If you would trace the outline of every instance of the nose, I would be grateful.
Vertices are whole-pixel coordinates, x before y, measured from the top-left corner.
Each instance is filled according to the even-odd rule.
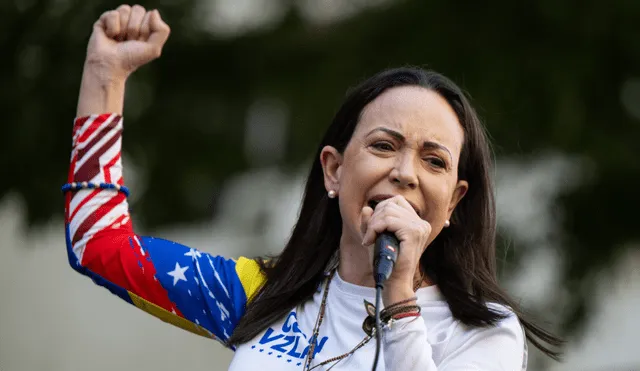
[[[393,170],[389,174],[391,182],[399,186],[408,188],[413,189],[417,188],[419,183],[417,173],[415,167],[415,163],[413,155],[407,153],[402,155],[403,156],[398,156],[396,164]]]

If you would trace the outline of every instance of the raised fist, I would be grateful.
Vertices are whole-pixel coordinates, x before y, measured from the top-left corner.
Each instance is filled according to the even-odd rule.
[[[90,67],[95,66],[100,69],[102,73],[106,73],[118,78],[126,78],[139,67],[159,57],[163,47],[170,34],[170,27],[162,20],[158,10],[147,11],[140,5],[122,5],[115,10],[104,12],[94,26],[87,48],[86,65]]]

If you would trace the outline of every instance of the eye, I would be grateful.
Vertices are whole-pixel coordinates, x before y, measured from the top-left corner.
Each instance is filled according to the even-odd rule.
[[[384,141],[379,141],[381,142],[376,142],[371,145],[371,147],[381,151],[392,151],[394,150],[393,146],[390,142]]]
[[[446,168],[446,163],[441,159],[437,157],[428,157],[424,159],[424,160],[433,166],[438,168],[442,168],[442,169]]]

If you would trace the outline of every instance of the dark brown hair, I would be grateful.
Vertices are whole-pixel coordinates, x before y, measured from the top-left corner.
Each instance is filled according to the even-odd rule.
[[[323,172],[319,159],[321,149],[325,146],[333,146],[342,154],[350,140],[364,108],[384,91],[398,86],[419,86],[434,91],[444,98],[454,110],[464,131],[464,142],[459,163],[458,178],[469,182],[469,190],[454,211],[451,220],[451,227],[444,229],[426,250],[421,259],[422,267],[432,281],[436,283],[446,300],[454,317],[469,326],[490,326],[505,316],[487,306],[488,302],[503,304],[511,308],[518,316],[525,329],[529,341],[552,358],[558,359],[560,353],[556,350],[563,342],[527,319],[518,306],[498,284],[496,264],[496,211],[492,178],[492,157],[486,133],[475,111],[459,87],[441,74],[417,68],[398,68],[384,71],[368,79],[351,91],[338,111],[320,144],[308,177],[299,217],[285,249],[267,265],[263,259],[258,260],[266,276],[266,282],[252,302],[247,305],[246,312],[229,340],[230,344],[236,345],[249,341],[300,303],[312,298],[325,276],[325,272],[337,254],[342,230],[342,221],[336,199],[328,199],[323,180]]]

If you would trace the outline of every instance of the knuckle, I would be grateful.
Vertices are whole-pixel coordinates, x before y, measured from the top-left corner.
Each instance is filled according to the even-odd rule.
[[[138,12],[142,12],[144,14],[146,11],[144,7],[138,4],[135,4],[131,9],[134,11]]]
[[[430,224],[425,221],[422,221],[421,224],[421,228],[420,230],[422,234],[427,235],[430,233],[431,229],[431,228]]]
[[[129,13],[131,11],[131,7],[129,5],[125,4],[121,5],[114,11],[124,13]]]

